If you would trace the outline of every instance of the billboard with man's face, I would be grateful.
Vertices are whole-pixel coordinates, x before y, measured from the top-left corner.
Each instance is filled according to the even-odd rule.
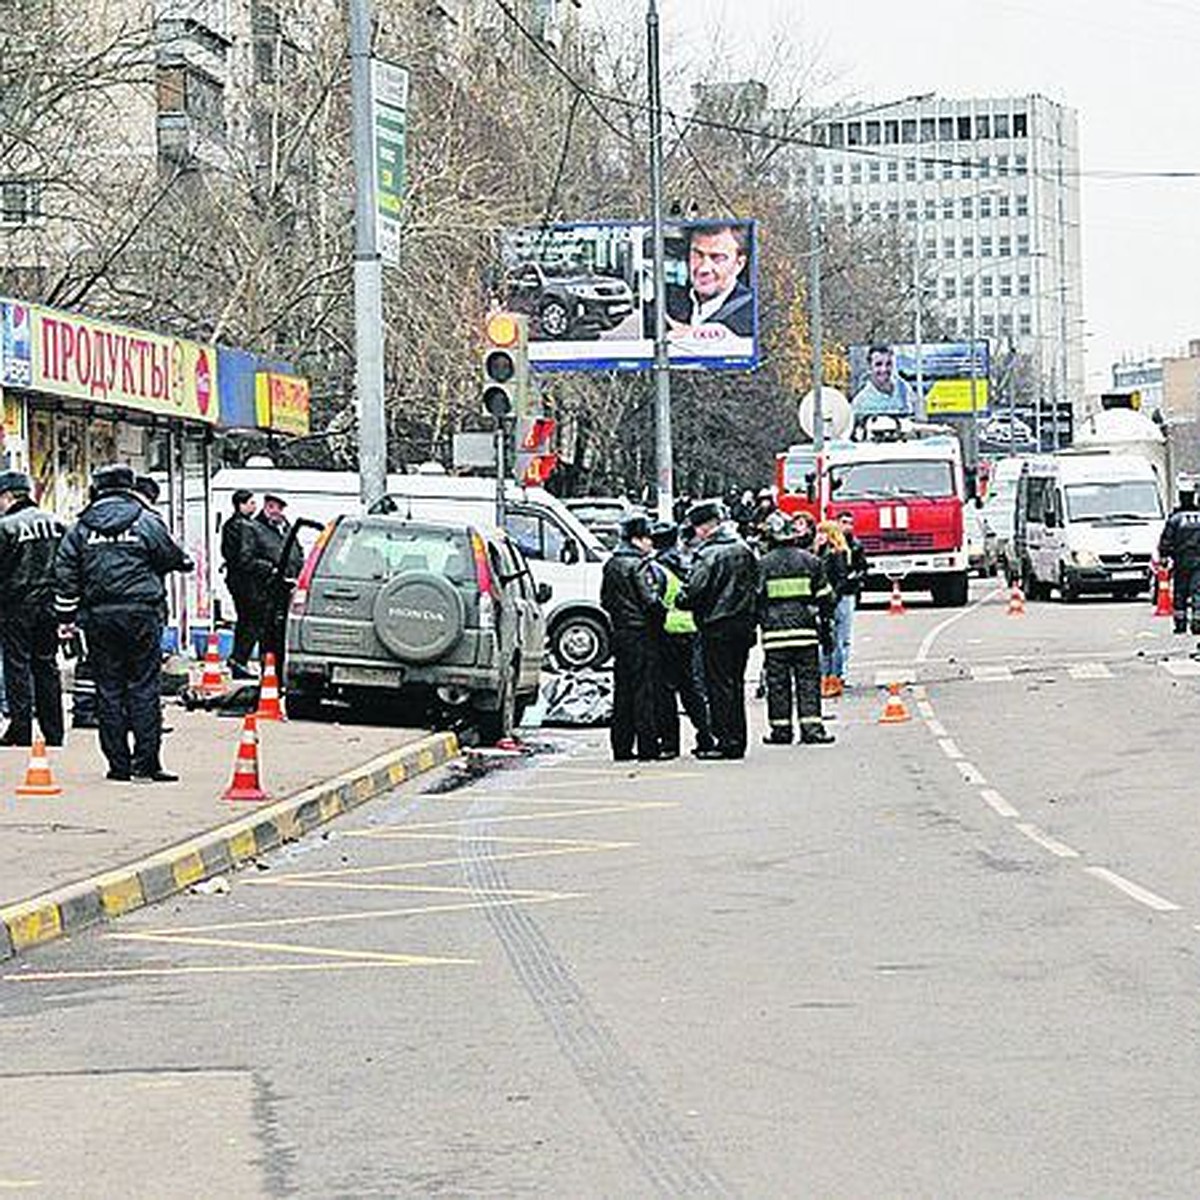
[[[852,405],[856,418],[884,413],[936,421],[947,416],[968,416],[973,410],[982,414],[988,410],[990,365],[989,346],[987,340],[975,339],[973,360],[971,342],[922,342],[920,358],[921,395],[918,395],[917,345],[906,343],[878,343],[850,346],[849,353]]]
[[[497,304],[529,316],[530,364],[539,369],[646,369],[653,365],[655,312],[652,230],[650,224],[613,222],[506,231],[501,238],[501,267],[493,289]],[[753,222],[715,220],[667,224],[665,243],[666,314],[670,364],[691,367],[752,368],[757,364],[757,297]]]

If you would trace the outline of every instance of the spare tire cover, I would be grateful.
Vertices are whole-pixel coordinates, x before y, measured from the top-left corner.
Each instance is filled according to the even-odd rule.
[[[443,577],[423,572],[410,572],[393,577],[380,589],[374,605],[373,620],[376,634],[387,649],[400,658],[422,663],[434,661],[452,649],[462,637],[465,617],[463,600],[455,586]]]

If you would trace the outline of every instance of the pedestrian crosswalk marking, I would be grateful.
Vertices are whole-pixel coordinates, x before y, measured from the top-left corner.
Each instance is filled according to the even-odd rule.
[[[1005,682],[1010,681],[1014,678],[1012,670],[1009,666],[979,665],[971,668],[973,679],[982,682]]]
[[[1113,678],[1113,673],[1107,664],[1100,662],[1086,662],[1068,666],[1068,673],[1071,678],[1078,680],[1092,680]]]
[[[1167,659],[1162,664],[1166,671],[1174,677],[1195,677],[1200,676],[1200,662],[1189,659]]]

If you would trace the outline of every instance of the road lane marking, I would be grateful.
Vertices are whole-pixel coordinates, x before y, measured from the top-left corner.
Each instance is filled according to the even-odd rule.
[[[938,738],[948,738],[949,734],[946,728],[939,720],[933,719],[926,720],[927,727],[932,735]]]
[[[942,632],[973,613],[992,600],[1005,594],[1003,588],[997,587],[992,591],[987,593],[977,601],[961,609],[945,619],[928,631],[921,643],[914,661],[918,664],[926,662],[933,645]]]
[[[916,708],[919,714],[927,720],[933,720],[935,717],[935,712],[931,703],[925,699],[921,699],[916,702]]]
[[[1011,682],[1015,678],[1010,667],[1003,666],[977,665],[970,668],[972,679],[978,682]]]
[[[952,739],[945,735],[939,737],[938,744],[943,753],[949,758],[953,760],[960,760],[964,758],[963,752]]]
[[[342,836],[348,838],[386,838],[399,835],[396,830],[421,830],[459,827],[463,825],[476,825],[482,822],[493,824],[549,821],[564,818],[627,814],[650,810],[660,810],[680,807],[679,801],[652,801],[643,803],[633,802],[623,804],[595,805],[589,808],[575,807],[560,811],[543,811],[528,813],[488,815],[447,819],[442,821],[415,823],[403,826],[375,827],[370,829],[346,831]]]
[[[1068,665],[1068,675],[1074,680],[1093,680],[1114,678],[1112,670],[1103,662],[1090,662]]]
[[[1029,839],[1056,856],[1063,858],[1080,858],[1079,852],[1062,842],[1050,836],[1033,824],[1029,823],[1018,823],[1013,826]]]
[[[1162,664],[1165,670],[1174,677],[1195,677],[1200,676],[1200,662],[1187,659],[1166,659]]]
[[[372,969],[376,970],[401,969],[424,964],[418,962],[410,963],[362,961],[358,962],[298,963],[267,962],[250,964],[138,968],[119,968],[9,974],[1,977],[4,982],[27,983],[99,980],[114,978],[155,978],[181,976],[267,974],[309,972],[327,972]],[[440,960],[457,965],[477,965],[477,960]]]
[[[876,687],[887,687],[894,683],[905,685],[911,684],[917,679],[912,667],[897,667],[877,670],[874,677],[874,683]]]
[[[912,688],[912,693],[915,699],[920,700],[926,700],[928,695],[927,689],[924,685],[916,684]]]
[[[366,950],[345,950],[315,946],[210,937],[195,935],[168,935],[146,932],[130,932],[109,934],[113,940],[161,944],[165,943],[206,948],[264,951],[282,955],[410,966],[429,965],[474,965],[476,960],[457,957],[429,956]]]
[[[955,764],[963,778],[965,783],[972,785],[981,785],[986,784],[987,780],[983,775],[974,765],[969,762],[963,761],[956,761]]]
[[[980,791],[981,798],[999,815],[1006,818],[1014,818],[1020,815],[1019,811],[1014,807],[996,790],[986,788]]]
[[[1131,898],[1159,912],[1179,911],[1180,906],[1133,882],[1116,873],[1101,867],[1085,867],[1085,872],[1104,881]]]

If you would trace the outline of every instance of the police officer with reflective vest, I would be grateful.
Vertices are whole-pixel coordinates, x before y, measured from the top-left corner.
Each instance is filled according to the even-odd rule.
[[[1197,509],[1196,493],[1193,486],[1189,488],[1180,487],[1179,506],[1166,521],[1159,541],[1158,552],[1160,560],[1171,560],[1173,568],[1173,605],[1174,633],[1188,632],[1189,604],[1191,634],[1200,635],[1200,513]]]
[[[778,512],[766,523],[770,547],[760,562],[761,580],[758,597],[758,614],[764,649],[769,730],[765,743],[791,744],[794,735],[792,719],[794,690],[799,719],[801,744],[826,744],[836,740],[823,726],[821,707],[820,648],[832,646],[832,619],[836,599],[820,558],[801,545],[806,537],[811,546],[812,528],[804,514],[798,514],[795,521]]]
[[[696,734],[695,749],[700,750],[712,749],[713,745],[703,681],[703,668],[699,661],[697,631],[694,615],[678,605],[690,569],[681,549],[678,526],[669,522],[659,522],[653,526],[651,533],[656,562],[664,578],[663,601],[666,611],[660,642],[659,730],[663,757],[676,757],[680,751],[679,705],[680,701]]]
[[[53,561],[65,527],[56,517],[34,505],[31,482],[28,476],[18,471],[0,471],[0,640],[10,721],[0,745],[31,746],[33,716],[47,745],[62,745],[64,734],[61,684],[57,662],[58,639],[54,603]]]
[[[63,537],[55,562],[55,605],[62,637],[71,635],[77,619],[87,636],[89,658],[95,678],[100,746],[108,762],[109,780],[172,783],[179,777],[163,769],[160,757],[161,733],[160,689],[162,618],[165,596],[164,576],[170,571],[191,569],[191,564],[158,516],[150,514],[133,493],[134,475],[128,466],[114,465],[97,469],[92,482],[95,498]]]
[[[698,544],[684,592],[678,602],[694,614],[701,639],[710,720],[715,746],[694,752],[699,759],[742,759],[745,754],[748,740],[745,701],[745,673],[749,652],[755,641],[755,608],[758,585],[758,564],[755,554],[740,536],[724,522],[719,501],[702,501],[691,508],[687,519],[697,532]]]
[[[652,561],[651,523],[645,515],[634,514],[621,521],[619,544],[603,566],[600,603],[610,620],[613,632],[614,688],[610,741],[615,762],[633,759],[650,760],[659,758],[658,707],[659,644],[665,612],[662,599],[662,576]]]

